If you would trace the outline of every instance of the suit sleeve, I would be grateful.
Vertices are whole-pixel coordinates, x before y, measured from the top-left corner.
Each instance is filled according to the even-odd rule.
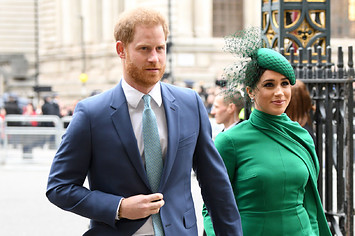
[[[202,213],[203,217],[203,221],[204,229],[205,231],[207,236],[215,236],[215,234],[213,226],[211,219],[209,215],[206,207],[204,203],[203,205]]]
[[[92,219],[114,226],[115,222],[116,212],[119,202],[122,197],[109,194],[99,191],[91,191],[83,186],[85,179],[88,174],[91,160],[91,143],[90,118],[84,104],[78,103],[72,120],[69,125],[66,132],[63,136],[62,141],[53,161],[49,175],[46,194],[49,200],[54,204],[63,209],[80,215]]]
[[[235,156],[234,153],[235,148],[228,135],[225,135],[225,133],[219,133],[217,136],[215,141],[215,145],[223,160],[226,167],[230,182],[234,179],[236,167],[235,161],[233,157]],[[213,227],[212,222],[207,209],[205,205],[203,205],[202,216],[203,214],[204,228],[207,235],[208,236],[214,236],[215,234]]]
[[[196,145],[193,163],[193,167],[196,173],[197,179],[201,188],[201,193],[213,223],[214,230],[216,235],[242,235],[241,222],[239,212],[234,197],[232,189],[224,163],[213,143],[211,136],[211,127],[207,112],[200,98],[196,95],[198,103],[200,126],[198,138]]]

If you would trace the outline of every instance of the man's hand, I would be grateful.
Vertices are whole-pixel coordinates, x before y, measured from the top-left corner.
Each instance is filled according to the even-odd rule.
[[[160,209],[165,203],[163,199],[163,195],[160,193],[153,193],[155,194],[145,195],[138,195],[123,199],[120,206],[120,218],[126,218],[132,220],[144,218],[153,214],[154,214],[158,213]]]

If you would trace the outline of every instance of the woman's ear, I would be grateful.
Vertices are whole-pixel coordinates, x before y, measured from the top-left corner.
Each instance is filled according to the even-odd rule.
[[[253,90],[252,91],[251,87],[247,86],[246,89],[247,93],[250,98],[250,99],[254,99],[254,95],[255,97]]]
[[[125,59],[126,58],[125,55],[125,49],[122,42],[121,41],[117,41],[116,44],[116,49],[117,53],[121,59]]]

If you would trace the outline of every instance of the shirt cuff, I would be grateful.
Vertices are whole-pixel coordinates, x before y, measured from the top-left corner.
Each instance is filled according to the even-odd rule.
[[[121,203],[124,198],[121,198],[116,211],[116,218],[114,219],[119,220],[120,220],[120,214],[119,216]]]

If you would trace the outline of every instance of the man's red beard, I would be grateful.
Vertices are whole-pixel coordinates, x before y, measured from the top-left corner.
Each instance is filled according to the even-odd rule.
[[[160,65],[159,63],[153,64],[148,65],[140,68],[135,65],[129,60],[127,60],[127,65],[126,69],[128,74],[135,83],[140,84],[145,87],[152,86],[155,84],[162,78],[165,71],[165,65]],[[146,70],[146,68],[159,68],[159,73],[157,73],[153,74]]]

